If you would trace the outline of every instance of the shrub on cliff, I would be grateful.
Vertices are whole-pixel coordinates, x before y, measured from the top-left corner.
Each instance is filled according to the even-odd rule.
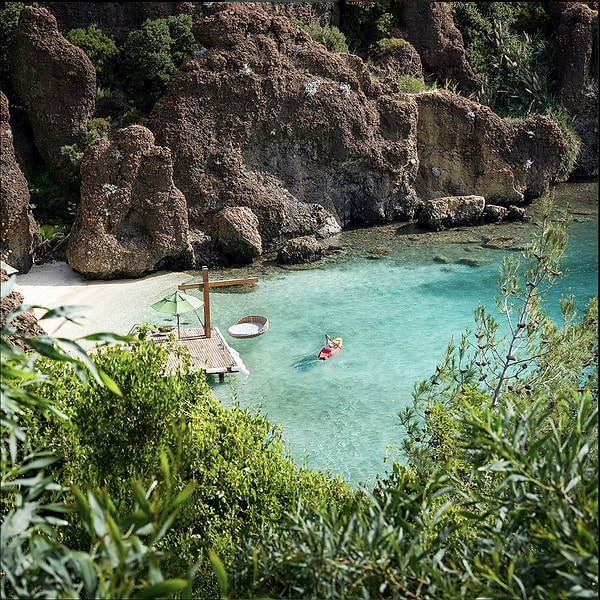
[[[316,25],[307,25],[296,19],[292,18],[292,22],[297,25],[298,25],[310,35],[313,40],[322,44],[331,52],[337,53],[348,52],[348,48],[344,34],[336,27],[323,27]]]
[[[95,27],[91,26],[85,29],[78,28],[70,30],[66,37],[68,41],[82,49],[90,59],[96,72],[97,80],[98,85],[103,88],[112,87],[117,83],[116,70],[120,57],[120,53],[114,40]]]
[[[140,29],[130,33],[121,50],[122,58],[119,76],[125,91],[136,107],[146,113],[162,95],[171,76],[187,56],[200,47],[192,33],[192,19],[190,15],[177,15],[162,19],[146,20]]]

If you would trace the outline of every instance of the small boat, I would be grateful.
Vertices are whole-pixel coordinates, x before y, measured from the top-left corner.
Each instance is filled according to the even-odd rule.
[[[343,341],[341,337],[338,337],[332,340],[333,346],[330,348],[323,347],[320,351],[317,357],[320,360],[325,360],[333,356],[339,352],[342,348]]]
[[[264,333],[269,329],[269,321],[267,317],[258,315],[247,315],[238,320],[235,324],[228,328],[228,334],[235,338],[250,338],[255,337]]]

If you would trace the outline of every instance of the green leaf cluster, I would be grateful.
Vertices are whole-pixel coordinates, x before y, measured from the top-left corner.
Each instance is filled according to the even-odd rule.
[[[324,45],[330,52],[339,53],[348,53],[348,47],[345,36],[336,26],[330,27],[329,26],[323,27],[316,25],[307,25],[296,19],[291,19],[294,23],[298,25],[308,33],[312,39]]]
[[[96,72],[97,80],[98,85],[103,88],[116,86],[117,80],[117,73],[120,56],[120,52],[114,40],[96,27],[92,26],[84,29],[80,28],[72,29],[67,33],[66,38],[70,43],[77,46],[83,50],[91,61]]]
[[[463,37],[467,59],[479,78],[481,87],[476,99],[503,117],[517,116],[544,113],[546,108],[554,103],[550,88],[554,59],[554,45],[552,39],[552,26],[542,2],[493,2],[489,3],[475,2],[451,2],[451,9],[456,25]]]
[[[18,2],[3,2],[0,11],[0,88],[6,90],[10,89],[9,49],[13,31],[18,23],[19,16],[24,3]]]
[[[190,15],[177,15],[162,19],[146,20],[140,29],[129,34],[121,50],[122,60],[119,72],[126,94],[142,112],[146,113],[162,95],[171,76],[187,56],[200,47],[192,33],[192,19]]]
[[[42,418],[65,420],[67,416],[38,391],[52,385],[51,381],[38,368],[37,363],[42,357],[63,365],[71,365],[80,381],[101,383],[117,397],[122,393],[113,380],[92,360],[77,341],[56,339],[45,336],[21,338],[12,326],[13,319],[32,307],[22,307],[4,317],[0,338],[1,364],[1,462],[2,470],[0,507],[2,511],[0,565],[0,590],[3,598],[120,598],[189,595],[194,568],[179,578],[166,579],[161,569],[162,554],[157,548],[179,510],[192,492],[192,485],[177,493],[173,486],[171,474],[177,465],[164,454],[161,463],[161,479],[166,483],[160,497],[153,493],[154,484],[146,491],[134,483],[135,500],[129,513],[120,513],[106,491],[89,489],[84,493],[75,485],[65,487],[56,482],[57,456],[49,449],[40,450],[31,433]],[[64,544],[64,534],[69,523],[79,523],[87,535],[78,548]],[[122,343],[126,338],[110,334],[93,334],[84,341],[102,343]],[[71,317],[72,308],[47,311],[42,318]],[[14,277],[1,287],[3,296],[12,292]]]

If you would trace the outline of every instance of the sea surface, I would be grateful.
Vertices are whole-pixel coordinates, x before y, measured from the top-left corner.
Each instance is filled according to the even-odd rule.
[[[372,485],[378,475],[385,475],[397,453],[403,434],[397,415],[411,402],[414,385],[433,374],[451,340],[458,341],[467,328],[473,328],[475,307],[482,304],[503,323],[496,310],[499,268],[503,258],[513,253],[518,259],[540,225],[540,202],[528,207],[529,222],[455,229],[434,233],[399,224],[345,232],[330,240],[332,249],[323,260],[308,266],[281,267],[267,258],[246,268],[210,271],[210,280],[257,277],[256,285],[212,288],[210,293],[211,325],[216,326],[241,357],[247,372],[230,375],[221,384],[216,376],[209,376],[214,392],[227,406],[233,401],[244,407],[260,411],[281,428],[290,456],[300,465],[343,477],[353,485]],[[158,273],[146,278],[119,283],[73,281],[72,271],[63,285],[56,282],[69,267],[63,264],[37,266],[16,279],[34,302],[44,305],[52,291],[55,302],[63,306],[72,294],[92,308],[87,314],[88,330],[127,333],[135,323],[175,324],[175,318],[151,309],[151,304],[171,293],[182,283],[201,282],[200,271]],[[562,294],[574,292],[579,312],[584,310],[590,297],[598,294],[598,182],[584,182],[557,185],[553,191],[555,207],[567,209],[573,218],[565,260],[566,275],[548,297],[547,309],[552,318],[560,319],[559,302]],[[232,338],[226,329],[248,313],[268,316],[270,328],[262,336],[246,339]],[[326,334],[343,338],[343,350],[327,361],[316,360]],[[200,327],[203,309],[181,315],[181,327]],[[69,323],[58,332],[70,338]],[[202,296],[199,290],[189,290],[190,294]]]
[[[459,340],[466,329],[474,326],[474,310],[481,303],[501,319],[496,310],[499,269],[503,257],[513,252],[519,258],[540,222],[539,211],[533,206],[531,222],[457,230],[432,234],[397,225],[347,232],[332,242],[338,250],[314,266],[287,268],[266,264],[213,276],[217,278],[256,276],[260,281],[254,286],[211,289],[211,321],[221,329],[230,345],[239,352],[249,373],[232,376],[223,383],[213,382],[214,393],[225,401],[233,398],[243,407],[258,407],[274,423],[280,425],[292,457],[301,465],[342,476],[354,485],[369,484],[389,469],[403,434],[398,419],[399,410],[410,404],[415,384],[433,374],[451,339]],[[568,274],[548,297],[547,312],[560,319],[559,297],[573,291],[580,311],[585,310],[589,297],[598,294],[598,184],[569,184],[556,187],[554,205],[568,207],[573,217],[565,263]],[[269,317],[269,331],[255,338],[237,339],[227,335],[227,327],[246,314],[259,314]],[[316,360],[326,333],[343,339],[343,350],[327,361]]]

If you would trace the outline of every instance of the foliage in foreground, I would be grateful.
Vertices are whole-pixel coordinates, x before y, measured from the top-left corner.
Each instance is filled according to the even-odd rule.
[[[197,597],[219,597],[219,586],[213,565],[216,556],[225,569],[231,564],[235,547],[244,538],[253,536],[264,523],[277,523],[281,514],[292,509],[300,499],[315,506],[352,501],[354,495],[345,482],[297,467],[287,456],[279,430],[261,416],[233,405],[230,409],[213,397],[203,372],[190,372],[186,354],[182,355],[182,368],[173,373],[167,369],[166,350],[153,342],[138,340],[126,347],[111,346],[98,349],[93,356],[100,368],[111,375],[123,394],[118,399],[105,387],[92,380],[85,386],[68,365],[47,360],[39,360],[37,366],[52,382],[36,385],[36,392],[65,414],[68,419],[32,418],[30,434],[36,445],[50,449],[59,459],[53,471],[58,482],[65,485],[89,486],[108,491],[118,511],[133,511],[139,498],[130,491],[129,481],[157,481],[155,493],[161,496],[166,483],[161,476],[162,455],[171,456],[178,469],[169,476],[172,487],[178,492],[193,482],[195,492],[157,545],[165,554],[163,569],[169,575],[188,571],[189,565],[196,565],[192,592]],[[71,547],[84,548],[87,531],[75,520],[62,540]]]
[[[468,332],[457,349],[451,342],[444,362],[430,379],[415,387],[414,406],[400,416],[407,432],[404,448],[406,464],[394,463],[391,475],[378,481],[369,503],[349,512],[341,512],[334,506],[323,512],[307,506],[299,507],[280,528],[265,528],[260,545],[248,540],[239,550],[240,559],[232,576],[232,586],[239,597],[350,598],[592,598],[598,595],[598,525],[597,298],[591,299],[584,317],[576,321],[573,298],[562,299],[562,325],[554,324],[545,313],[544,298],[561,273],[560,265],[567,241],[567,221],[546,216],[538,237],[525,252],[525,267],[508,257],[501,271],[499,311],[507,321],[506,337],[502,337],[497,321],[480,306],[475,312],[477,327],[474,337]]]
[[[128,513],[118,512],[111,497],[102,490],[85,490],[73,485],[68,489],[58,484],[52,474],[57,457],[51,452],[37,448],[32,442],[29,429],[33,416],[42,413],[64,420],[64,415],[49,401],[32,390],[46,380],[36,367],[36,360],[43,355],[59,363],[72,365],[77,377],[86,382],[89,375],[118,398],[120,391],[111,378],[91,360],[77,341],[53,339],[43,336],[27,340],[29,351],[7,341],[11,321],[20,311],[9,315],[0,337],[1,365],[1,398],[2,420],[1,430],[2,502],[0,591],[3,598],[149,598],[189,594],[193,570],[179,578],[165,578],[161,569],[162,555],[157,546],[184,502],[194,489],[192,484],[177,494],[171,483],[171,465],[166,454],[162,458],[162,487],[159,494],[153,492],[156,482],[146,490],[139,484],[132,484],[136,500]],[[75,549],[61,543],[61,531],[74,519],[80,522],[85,532],[85,539],[81,548]],[[123,342],[123,337],[98,334],[87,337],[88,341]],[[46,312],[43,318],[68,317],[67,309]],[[13,279],[2,287],[3,296],[11,292]]]

